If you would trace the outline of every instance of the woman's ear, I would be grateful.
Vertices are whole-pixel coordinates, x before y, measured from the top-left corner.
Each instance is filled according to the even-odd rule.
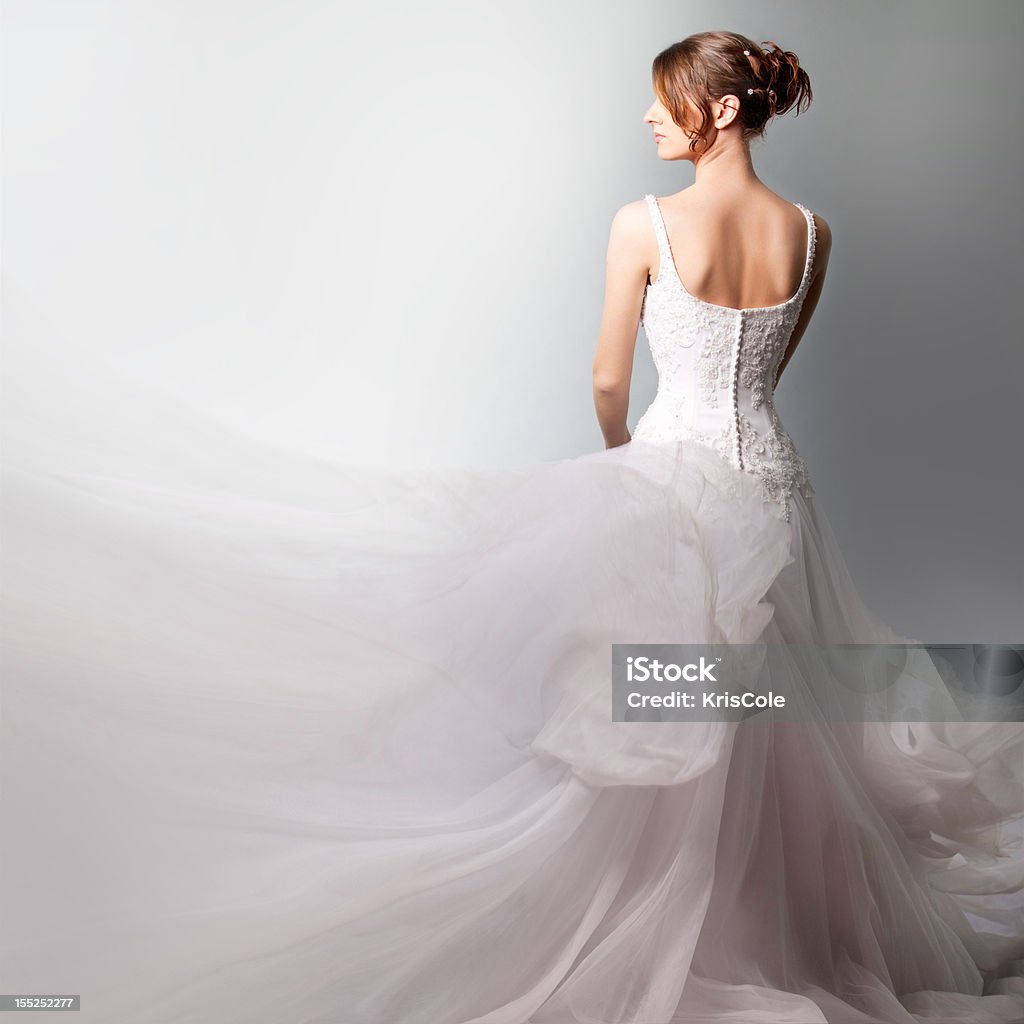
[[[715,117],[714,126],[718,129],[723,129],[733,123],[739,114],[739,98],[732,94],[728,94],[715,102]]]

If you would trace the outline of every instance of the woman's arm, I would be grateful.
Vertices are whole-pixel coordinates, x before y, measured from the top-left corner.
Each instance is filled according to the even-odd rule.
[[[830,227],[820,215],[814,214],[816,225],[816,240],[814,261],[811,280],[801,308],[801,312],[792,334],[787,348],[777,370],[775,381],[776,387],[786,366],[791,359],[808,325],[816,307],[822,291],[832,245],[832,237]]]
[[[640,313],[649,269],[649,243],[653,237],[645,201],[638,200],[621,207],[613,218],[607,252],[605,296],[600,332],[592,367],[592,376],[595,408],[606,449],[628,443],[631,439],[626,423],[634,355],[638,333]]]

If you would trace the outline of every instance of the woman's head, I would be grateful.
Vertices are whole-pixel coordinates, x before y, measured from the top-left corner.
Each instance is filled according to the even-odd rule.
[[[665,159],[688,159],[708,149],[719,131],[732,130],[745,145],[751,137],[763,137],[768,120],[795,107],[798,114],[810,104],[812,95],[809,77],[795,54],[768,40],[761,46],[737,33],[719,31],[694,34],[660,52],[653,61],[652,74],[656,100],[644,117],[663,138],[659,142],[659,154]]]

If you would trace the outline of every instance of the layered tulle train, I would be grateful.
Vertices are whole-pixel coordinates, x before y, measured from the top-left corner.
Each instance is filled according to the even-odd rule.
[[[862,603],[816,499],[795,494],[789,523],[765,502],[755,480],[696,442],[628,445],[532,468],[406,472],[360,469],[280,450],[233,433],[179,404],[72,358],[46,370],[25,350],[20,379],[46,383],[45,396],[13,384],[4,407],[2,789],[4,879],[0,992],[81,994],[81,1021],[108,1024],[570,1024],[1019,1022],[1024,1019],[1023,852],[1018,827],[1024,808],[1024,727],[1020,723],[803,721],[611,722],[609,681],[612,643],[899,643]],[[785,662],[791,688],[811,708],[832,672],[825,656]]]

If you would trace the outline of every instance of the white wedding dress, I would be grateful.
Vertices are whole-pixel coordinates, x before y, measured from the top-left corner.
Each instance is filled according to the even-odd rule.
[[[81,1024],[876,1024],[1024,1022],[1024,853],[1016,828],[1024,811],[1024,725],[1012,722],[611,722],[609,681],[612,643],[901,643],[862,603],[773,400],[775,376],[811,280],[816,223],[807,209],[807,262],[798,292],[779,306],[739,310],[695,299],[681,284],[655,197],[647,197],[663,269],[645,294],[642,321],[660,375],[657,395],[624,446],[530,468],[387,472],[303,457],[236,435],[154,391],[146,394],[72,352],[52,366],[28,344],[11,367],[4,406],[2,784],[3,889],[0,993],[81,995]],[[830,676],[828,659],[793,661],[794,686],[811,704]]]

